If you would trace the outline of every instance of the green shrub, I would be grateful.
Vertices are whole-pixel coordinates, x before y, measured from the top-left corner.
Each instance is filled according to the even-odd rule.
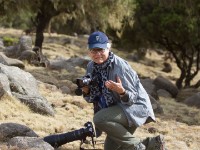
[[[11,37],[3,37],[3,41],[5,46],[11,46],[15,44],[19,41],[19,39]]]

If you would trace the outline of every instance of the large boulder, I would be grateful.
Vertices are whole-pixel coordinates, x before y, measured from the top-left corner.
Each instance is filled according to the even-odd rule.
[[[48,102],[45,97],[41,96],[38,89],[37,80],[29,73],[24,71],[17,67],[9,66],[4,65],[0,63],[0,73],[5,75],[7,78],[9,82],[9,87],[12,95],[19,99],[22,102],[28,105],[33,111],[38,113],[43,114],[54,116],[54,112],[53,108]],[[4,84],[4,80],[0,78],[0,82]]]
[[[18,52],[19,46],[19,44],[16,44],[16,45],[5,47],[4,52],[7,57],[16,58],[20,55],[19,50]]]
[[[164,112],[163,108],[161,106],[158,101],[154,99],[150,94],[149,97],[152,105],[152,107],[155,113],[159,114],[163,114]]]
[[[39,95],[38,96],[22,95],[18,93],[13,93],[14,96],[18,98],[21,102],[25,104],[33,111],[37,113],[45,115],[49,115],[54,116],[55,113],[53,109],[52,105],[51,105],[47,102],[46,98],[43,97]]]
[[[197,93],[184,100],[184,103],[188,105],[189,106],[193,106],[199,108],[200,108],[200,92]]]
[[[161,89],[160,88],[157,92],[158,96],[160,97],[171,98],[172,96],[168,91]]]
[[[143,85],[144,89],[146,90],[148,94],[152,96],[155,100],[159,100],[158,94],[157,94],[155,85],[153,83],[154,80],[149,78],[144,78],[146,79],[142,79],[140,80],[142,85]]]
[[[1,98],[5,93],[5,89],[4,91],[3,86],[1,82],[0,85],[0,100]]]
[[[7,93],[9,94],[7,95],[13,95],[11,93],[9,80],[7,76],[5,74],[1,73],[0,74],[0,82],[2,86],[2,90],[6,92]]]
[[[156,86],[156,90],[162,89],[168,91],[172,96],[174,98],[176,97],[179,91],[178,90],[178,89],[172,82],[165,78],[161,76],[159,76],[154,80],[153,84]]]
[[[14,137],[19,136],[37,137],[39,136],[31,129],[26,126],[20,124],[14,123],[1,123],[0,126],[0,140],[1,142],[5,142]]]
[[[17,59],[10,58],[5,55],[3,54],[5,53],[0,52],[0,63],[5,64],[3,65],[14,66],[24,69],[22,68],[25,68],[25,66],[23,62]]]
[[[4,52],[3,51],[5,48],[3,41],[2,37],[1,39],[0,37],[0,52]]]
[[[6,56],[14,58],[18,58],[21,54],[22,52],[28,50],[32,50],[32,40],[31,36],[23,35],[25,36],[21,36],[18,43],[15,45],[6,47],[4,50],[4,51],[6,55]]]
[[[45,142],[42,138],[28,137],[15,137],[11,139],[8,142],[8,146],[10,147],[14,147],[20,150],[54,150],[54,149],[49,143]]]
[[[177,103],[178,102],[182,102],[185,101],[185,100],[193,95],[194,95],[199,92],[200,92],[200,88],[199,90],[195,88],[184,88],[186,89],[181,89],[178,94],[176,98]]]
[[[19,50],[22,52],[28,50],[32,50],[32,40],[31,36],[25,35],[24,35],[20,37],[19,42],[20,45]]]
[[[172,71],[172,67],[170,63],[165,62],[163,63],[164,67],[162,70],[164,72],[168,73]]]
[[[26,50],[22,52],[18,59],[23,61],[24,60],[25,60],[29,63],[34,63],[32,62],[37,61],[38,58],[36,53],[34,51],[30,50]]]
[[[56,58],[55,60],[51,60],[50,63],[49,68],[52,69],[58,70],[65,69],[70,71],[74,70],[75,67],[78,66],[82,68],[86,68],[87,65],[90,60],[88,58],[74,57],[67,59],[63,58],[59,57],[61,58]]]

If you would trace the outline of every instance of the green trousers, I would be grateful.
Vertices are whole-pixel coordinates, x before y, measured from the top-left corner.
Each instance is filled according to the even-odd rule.
[[[140,144],[140,139],[137,138],[133,136],[134,131],[135,133],[136,127],[129,127],[128,125],[128,121],[121,107],[117,105],[116,105],[108,108],[106,108],[101,110],[94,115],[93,121],[94,123],[96,128],[102,131],[106,132],[107,135],[104,146],[104,150],[126,150],[137,145],[139,142]]]

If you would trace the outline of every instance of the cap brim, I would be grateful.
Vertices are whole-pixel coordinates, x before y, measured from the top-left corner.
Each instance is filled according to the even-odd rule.
[[[106,49],[107,47],[107,43],[103,44],[91,44],[87,45],[89,46],[89,49],[98,48]]]

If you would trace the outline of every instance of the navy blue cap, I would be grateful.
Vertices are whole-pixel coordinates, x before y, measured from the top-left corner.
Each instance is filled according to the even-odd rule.
[[[89,49],[98,48],[106,49],[107,47],[107,43],[109,42],[108,38],[104,33],[99,31],[96,31],[94,32],[89,36],[88,41],[88,47]]]

